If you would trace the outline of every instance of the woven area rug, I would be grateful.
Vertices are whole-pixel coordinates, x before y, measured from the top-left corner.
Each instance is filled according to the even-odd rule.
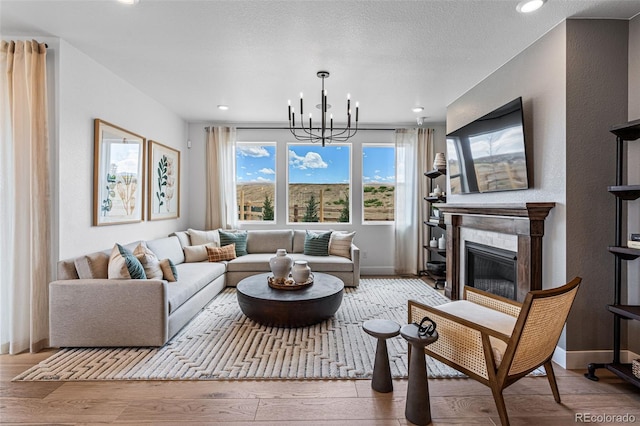
[[[334,317],[316,325],[299,328],[282,328],[261,326],[244,316],[239,309],[234,288],[227,288],[221,293],[168,343],[160,348],[84,348],[64,349],[18,376],[15,381],[153,380],[280,379],[371,379],[377,341],[362,330],[362,323],[368,319],[385,318],[405,325],[407,318],[407,299],[414,299],[430,305],[443,304],[449,300],[419,279],[393,279],[362,279],[359,288],[346,288],[342,305]],[[407,378],[407,343],[398,336],[387,341],[392,377]],[[428,375],[433,378],[467,377],[447,366],[427,356]]]

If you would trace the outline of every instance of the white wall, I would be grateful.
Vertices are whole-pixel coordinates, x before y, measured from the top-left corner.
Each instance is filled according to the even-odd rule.
[[[59,220],[59,258],[62,259],[110,247],[116,242],[128,243],[136,240],[157,238],[187,227],[188,219],[187,208],[189,197],[189,175],[184,170],[189,161],[184,154],[182,159],[181,200],[181,215],[179,219],[96,227],[92,226],[93,204],[93,163],[94,119],[98,118],[186,153],[187,127],[186,122],[134,87],[62,39],[57,53],[59,75],[57,76],[58,94],[56,109],[57,113],[58,162],[57,167],[57,200]]]
[[[262,229],[270,227],[302,229],[309,228],[315,229],[356,230],[355,242],[361,250],[361,271],[363,275],[394,274],[394,229],[392,224],[362,224],[361,210],[356,207],[362,205],[361,180],[362,173],[361,152],[362,143],[394,143],[394,131],[359,131],[357,135],[350,140],[352,147],[352,192],[350,197],[352,204],[352,224],[316,224],[310,225],[298,224],[290,225],[286,223],[286,206],[282,202],[276,205],[276,225],[252,224],[245,223],[240,226],[246,229]],[[189,127],[189,138],[192,142],[192,147],[189,151],[189,165],[190,181],[193,182],[189,207],[190,215],[189,220],[190,226],[201,229],[204,227],[205,195],[205,145],[206,135],[203,123],[192,123]],[[287,130],[237,130],[237,141],[277,142],[276,155],[278,178],[276,190],[280,200],[285,200],[280,194],[286,194],[286,181],[284,172],[287,168],[286,159],[286,143],[295,141]],[[436,129],[434,145],[438,151],[442,151],[445,143],[444,125],[428,125]]]

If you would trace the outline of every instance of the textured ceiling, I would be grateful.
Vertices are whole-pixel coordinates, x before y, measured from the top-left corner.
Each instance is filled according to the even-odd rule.
[[[529,15],[516,12],[517,0],[321,1],[199,1],[140,0],[136,6],[126,6],[113,0],[75,1],[0,1],[0,26],[3,36],[49,36],[61,38],[188,121],[225,122],[281,123],[285,121],[287,100],[296,101],[302,90],[310,105],[319,103],[320,81],[316,76],[317,70],[328,70],[332,74],[326,81],[329,101],[338,120],[342,116],[347,92],[360,103],[360,121],[366,123],[415,123],[416,116],[428,116],[427,122],[444,122],[446,106],[565,19],[573,17],[629,19],[640,12],[640,0],[549,0],[543,8]],[[424,112],[417,114],[410,110],[415,105],[425,106]],[[229,111],[218,111],[217,104],[229,104]]]

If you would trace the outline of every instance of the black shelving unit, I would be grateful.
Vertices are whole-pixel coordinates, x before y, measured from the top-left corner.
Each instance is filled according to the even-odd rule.
[[[595,363],[588,364],[588,372],[584,375],[589,379],[597,381],[598,377],[594,374],[597,368],[604,368],[640,388],[640,378],[633,375],[631,364],[621,362],[620,356],[621,348],[621,320],[635,320],[640,321],[640,305],[622,305],[622,262],[636,260],[640,255],[640,249],[626,247],[626,239],[623,233],[623,203],[640,199],[640,185],[623,185],[623,171],[625,163],[624,152],[625,141],[634,141],[640,139],[640,119],[631,122],[612,127],[611,131],[616,137],[617,146],[616,151],[616,185],[608,187],[608,191],[616,197],[615,244],[607,248],[615,257],[614,282],[614,303],[608,306],[608,310],[614,314],[613,345],[613,362],[605,364]]]
[[[429,227],[428,236],[427,240],[429,240],[434,236],[434,228],[446,229],[443,217],[430,216],[428,220],[424,221],[423,224]],[[424,268],[420,273],[429,277],[433,281],[435,289],[444,288],[446,281],[446,275],[438,275]],[[431,180],[429,187],[429,192],[432,193],[433,189],[433,179],[446,175],[446,169],[435,169],[423,173],[424,175]],[[429,253],[428,258],[430,262],[435,254],[444,258],[446,255],[446,250],[435,247],[430,247],[428,243],[422,247]],[[424,197],[424,200],[431,205],[434,204],[446,202],[446,196],[431,196],[429,195]]]

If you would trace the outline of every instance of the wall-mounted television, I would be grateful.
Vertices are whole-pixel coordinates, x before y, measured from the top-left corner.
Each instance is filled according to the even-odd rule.
[[[512,190],[521,190],[529,188],[527,169],[522,101],[520,97],[452,132],[447,135],[447,157],[448,167],[447,172],[450,182],[450,193],[455,194],[478,193]]]

